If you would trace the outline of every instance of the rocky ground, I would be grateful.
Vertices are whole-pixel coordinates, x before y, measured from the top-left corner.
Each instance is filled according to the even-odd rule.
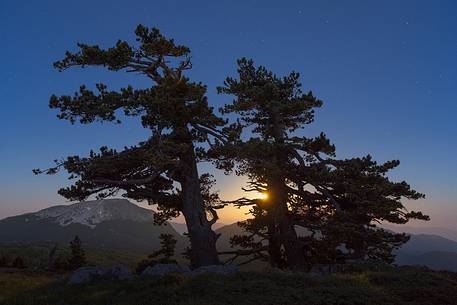
[[[99,304],[122,305],[149,304],[216,305],[235,304],[239,305],[250,304],[352,304],[433,305],[457,305],[457,273],[437,272],[419,268],[405,267],[387,267],[381,270],[356,270],[320,276],[305,274],[274,271],[262,272],[195,272],[187,273],[187,269],[162,275],[139,276],[124,272],[123,268],[111,269],[103,269],[102,276],[80,284],[69,284],[70,274],[35,273],[28,271],[20,271],[6,270],[0,271],[0,304],[43,305]],[[153,272],[164,271],[163,267],[157,269]],[[126,279],[121,279],[120,275],[127,275]],[[104,272],[108,272],[109,276],[103,276]]]

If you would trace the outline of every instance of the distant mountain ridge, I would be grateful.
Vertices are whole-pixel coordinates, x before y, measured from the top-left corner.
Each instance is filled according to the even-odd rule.
[[[396,261],[397,265],[413,265],[426,266],[431,269],[441,271],[443,270],[457,272],[457,252],[439,251],[431,251],[416,255],[401,254],[397,256]]]
[[[437,235],[429,234],[410,234],[411,236],[410,240],[398,250],[395,251],[396,257],[396,264],[401,265],[423,265],[435,270],[440,270],[457,271],[457,242]],[[243,234],[242,228],[240,228],[236,223],[219,228],[216,232],[221,234],[221,235],[218,241],[218,248],[223,251],[230,250],[230,238],[236,235]]]
[[[187,233],[187,225],[184,223],[174,222],[170,222],[170,226],[171,224],[173,227],[179,234],[184,235]],[[213,230],[217,230],[222,227],[226,226],[226,224],[222,223],[216,223],[212,226]]]
[[[34,213],[29,213],[10,217],[0,220],[0,242],[24,242],[28,243],[41,242],[48,242],[66,244],[77,235],[81,238],[85,246],[93,248],[119,250],[143,254],[148,254],[160,247],[159,235],[163,233],[172,234],[178,241],[176,251],[177,256],[183,252],[188,243],[188,238],[182,235],[187,229],[184,223],[167,223],[163,226],[154,225],[154,211],[136,205],[125,199],[105,199],[51,207]],[[448,270],[457,271],[457,242],[437,235],[429,234],[412,234],[409,242],[396,252],[397,256],[396,262],[401,265],[424,265],[437,270]],[[233,235],[242,234],[242,229],[235,223],[219,227],[215,226],[216,232],[221,234],[217,244],[219,250],[230,250],[229,240]]]
[[[457,242],[453,240],[445,238],[444,237],[432,234],[409,234],[411,237],[409,241],[401,247],[399,253],[411,255],[421,255],[430,252],[453,252],[457,253]]]
[[[6,218],[0,221],[0,242],[45,242],[67,243],[77,235],[81,238],[84,244],[90,247],[123,250],[141,253],[150,253],[160,247],[159,235],[163,233],[171,234],[178,240],[177,250],[184,249],[187,243],[186,238],[181,235],[168,223],[161,226],[153,224],[154,212],[136,205],[125,199],[104,199],[51,207],[34,213],[29,213]]]
[[[397,232],[405,232],[405,233],[418,235],[419,234],[435,235],[439,236],[456,241],[457,243],[457,230],[448,228],[432,226],[417,227],[411,226],[392,225],[388,225],[384,224],[383,227],[390,230]]]
[[[67,226],[71,224],[80,224],[95,228],[97,224],[107,221],[114,220],[128,220],[140,222],[144,222],[153,221],[154,217],[154,211],[140,207],[132,203],[125,199],[104,199],[102,200],[87,201],[69,205],[60,205],[44,209],[32,214],[40,219],[44,219],[53,218],[60,226]]]

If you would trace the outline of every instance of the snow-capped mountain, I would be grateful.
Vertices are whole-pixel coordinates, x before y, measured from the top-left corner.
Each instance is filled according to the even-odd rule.
[[[139,222],[144,222],[153,221],[154,215],[153,211],[140,207],[132,203],[125,199],[102,199],[104,200],[87,201],[69,205],[60,205],[41,210],[31,214],[36,216],[40,219],[47,219],[51,218],[61,226],[67,226],[71,224],[80,224],[95,228],[96,225],[106,221],[117,220],[129,220]]]
[[[0,242],[44,242],[67,243],[73,239],[75,235],[79,236],[85,245],[89,247],[113,249],[144,253],[149,253],[160,247],[159,235],[163,233],[172,234],[178,240],[177,251],[184,248],[187,243],[186,238],[181,235],[168,223],[160,226],[153,223],[154,215],[153,211],[138,206],[125,199],[106,199],[82,202],[69,205],[63,205],[55,206],[31,213],[10,217],[0,220]]]

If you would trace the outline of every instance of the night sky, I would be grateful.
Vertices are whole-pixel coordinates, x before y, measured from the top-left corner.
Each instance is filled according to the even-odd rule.
[[[78,154],[85,155],[90,150],[105,145],[119,148],[137,143],[147,135],[133,118],[122,124],[71,125],[56,118],[56,112],[47,108],[50,94],[73,94],[82,83],[91,87],[96,83],[104,81],[112,90],[130,84],[141,87],[150,85],[146,78],[131,74],[108,72],[100,68],[74,69],[61,73],[52,69],[52,63],[62,58],[66,50],[75,50],[75,42],[84,42],[109,47],[119,39],[134,42],[134,29],[138,23],[159,28],[166,35],[191,48],[194,68],[190,74],[193,80],[207,83],[210,102],[217,108],[232,99],[215,92],[226,76],[235,75],[235,59],[246,56],[282,75],[293,70],[300,72],[304,90],[310,90],[324,102],[324,107],[317,112],[315,123],[301,132],[311,137],[323,130],[336,146],[338,157],[360,156],[369,153],[380,162],[399,158],[402,164],[390,176],[395,180],[406,180],[419,191],[426,194],[426,199],[407,206],[421,209],[433,216],[430,225],[457,229],[457,188],[457,7],[457,1],[251,1],[34,1],[13,1],[1,0],[0,5],[0,94],[0,218],[38,209],[66,201],[56,194],[57,189],[67,183],[65,176],[33,176],[32,168],[51,166],[53,159]],[[221,197],[229,199],[241,194],[242,178],[224,176],[211,170],[216,176]],[[230,208],[222,216],[222,222],[232,222],[245,215]],[[209,170],[212,166],[202,165],[201,171]]]

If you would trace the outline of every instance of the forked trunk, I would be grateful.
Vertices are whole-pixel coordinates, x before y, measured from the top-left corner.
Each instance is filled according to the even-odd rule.
[[[280,243],[284,248],[284,252],[287,262],[287,267],[293,270],[299,271],[305,269],[305,258],[302,243],[298,237],[293,223],[289,216],[287,202],[286,190],[283,187],[285,183],[281,178],[276,177],[271,183],[270,186],[273,196],[272,200],[274,217],[275,223],[277,223],[279,233]]]
[[[280,219],[279,224],[281,240],[284,246],[285,255],[287,260],[288,266],[291,270],[295,270],[297,271],[305,269],[305,261],[304,250],[301,242],[298,237],[295,229],[287,214],[283,214]]]
[[[276,268],[283,268],[284,264],[281,251],[281,242],[279,232],[272,218],[271,220],[267,227],[268,229],[268,246],[269,262],[271,267]]]
[[[186,168],[182,175],[181,185],[182,189],[182,211],[187,225],[191,248],[190,256],[191,260],[191,266],[196,267],[220,264],[216,248],[217,234],[212,230],[210,221],[208,221],[201,193],[200,184],[195,155],[193,148],[182,159]]]
[[[287,194],[285,178],[280,175],[277,175],[271,178],[268,188],[272,191],[273,198],[272,202],[274,211],[274,219],[277,224],[279,229],[280,243],[283,245],[288,267],[293,270],[305,270],[305,259],[302,244],[298,237],[293,223],[289,216],[288,206],[287,202],[288,198]],[[284,126],[277,111],[273,115],[273,135],[277,149],[275,159],[276,164],[280,170],[283,165],[288,163],[287,154],[283,149],[284,141]]]

